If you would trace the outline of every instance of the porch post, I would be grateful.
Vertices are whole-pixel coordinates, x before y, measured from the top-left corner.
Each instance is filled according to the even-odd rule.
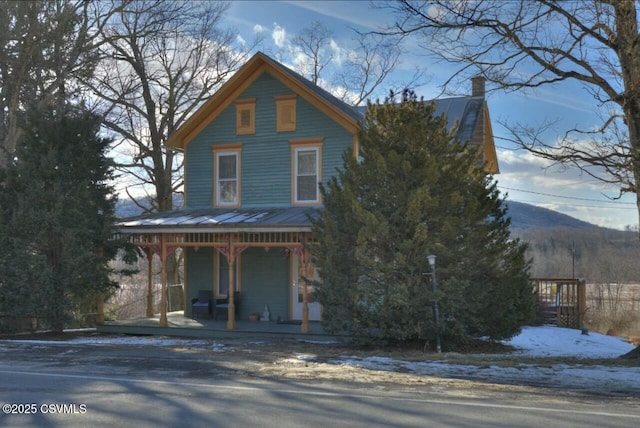
[[[153,317],[154,313],[153,306],[153,295],[152,274],[152,270],[153,252],[145,249],[145,252],[147,256],[148,262],[148,278],[146,302],[146,317]]]
[[[235,308],[234,297],[235,293],[234,286],[234,266],[235,258],[234,251],[232,246],[230,246],[228,261],[229,276],[228,283],[228,311],[227,330],[235,330]]]
[[[303,297],[302,316],[301,333],[308,333],[309,323],[308,295],[307,290],[307,280],[303,279]],[[308,257],[306,257],[306,251],[303,249],[300,256],[302,260],[304,268],[305,276],[308,275]]]
[[[584,318],[587,306],[586,305],[586,280],[577,280],[578,304],[578,325],[580,329],[584,328]]]
[[[104,298],[102,293],[98,293],[97,298],[96,324],[99,325],[104,325]]]
[[[168,327],[166,300],[167,282],[166,263],[167,251],[165,242],[165,238],[164,233],[161,237],[161,263],[162,267],[161,272],[161,279],[162,283],[161,287],[160,314],[160,318],[159,323],[160,327]]]

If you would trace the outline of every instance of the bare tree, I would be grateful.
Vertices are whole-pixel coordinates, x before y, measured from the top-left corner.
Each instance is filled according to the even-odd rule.
[[[104,40],[97,37],[96,30],[101,22],[107,21],[113,11],[106,2],[93,4],[81,0],[29,1],[22,2],[2,0],[0,4],[0,85],[0,168],[15,149],[15,145],[21,134],[18,117],[25,105],[37,102],[55,104],[68,101],[79,95],[77,79],[91,75],[96,57],[96,49]]]
[[[164,146],[166,139],[177,128],[244,62],[251,47],[242,45],[235,49],[236,33],[222,28],[222,21],[228,5],[221,2],[197,2],[149,0],[130,3],[104,24],[100,34],[107,43],[100,48],[101,60],[93,77],[85,82],[97,101],[93,107],[103,115],[105,127],[111,131],[116,139],[114,150],[116,166],[122,173],[120,181],[127,184],[126,193],[145,212],[170,210],[174,208],[174,194],[181,191],[183,182],[182,157],[176,152]],[[173,256],[167,259],[167,273],[171,283],[179,283],[178,261]]]
[[[467,79],[469,74],[481,74],[498,88],[506,90],[520,90],[575,80],[582,84],[594,98],[594,106],[601,106],[602,122],[595,130],[570,129],[558,143],[551,143],[541,138],[540,129],[515,125],[511,129],[515,141],[535,154],[565,165],[574,165],[595,178],[618,185],[620,193],[635,192],[640,219],[640,194],[637,187],[640,179],[640,42],[637,11],[638,3],[634,1],[586,0],[565,2],[550,0],[504,2],[496,0],[480,0],[472,2],[439,0],[427,1],[400,0],[386,5],[397,13],[398,21],[388,30],[389,35],[418,36],[426,50],[440,59],[458,65],[458,71],[445,83],[445,87]],[[640,346],[632,353],[640,358]]]
[[[280,53],[280,57],[286,61],[287,54],[293,57],[297,71],[316,84],[322,86],[349,104],[360,105],[385,84],[398,87],[392,89],[400,89],[414,85],[419,79],[422,73],[416,73],[408,83],[388,82],[389,75],[399,66],[402,52],[400,45],[396,39],[382,37],[375,34],[363,34],[355,33],[352,43],[342,48],[334,39],[332,31],[321,22],[313,22],[310,26],[304,29],[292,39],[290,45],[285,45]],[[333,63],[334,67],[329,67]]]
[[[358,34],[355,38],[355,45],[346,56],[346,60],[341,70],[336,73],[335,81],[343,90],[342,100],[349,101],[354,105],[360,105],[372,96],[385,84],[388,90],[385,96],[391,91],[395,93],[401,93],[402,89],[415,87],[422,77],[422,72],[416,71],[409,81],[388,81],[390,76],[396,69],[400,63],[400,59],[403,53],[398,40],[386,39],[374,34]]]
[[[166,211],[174,208],[173,194],[182,187],[182,159],[173,151],[164,147],[164,141],[178,127],[246,60],[248,48],[233,49],[237,37],[233,31],[223,29],[221,23],[228,5],[220,2],[194,2],[149,0],[134,2],[106,22],[101,32],[103,39],[110,41],[101,48],[101,61],[93,78],[85,82],[98,100],[96,108],[104,117],[104,125],[115,134],[118,142],[114,148],[117,165],[128,185],[127,190],[134,201],[146,211]],[[141,189],[149,196],[143,203],[132,190],[135,186]]]
[[[637,185],[640,175],[640,93],[637,89],[640,84],[640,39],[638,32],[637,2],[629,1],[588,0],[565,2],[549,0],[506,2],[494,0],[467,2],[401,0],[388,6],[397,13],[398,20],[388,32],[393,35],[418,36],[424,49],[439,59],[459,66],[454,75],[443,86],[452,87],[471,76],[480,73],[499,90],[522,90],[569,81],[578,81],[594,98],[594,108],[600,108],[602,122],[594,129],[569,129],[559,141],[548,142],[541,136],[553,123],[541,126],[507,125],[514,141],[533,153],[561,164],[575,166],[596,179],[617,185],[621,195],[628,192],[635,193],[640,207]]]
[[[318,84],[322,72],[325,68],[334,58],[334,54],[327,53],[331,40],[332,33],[325,24],[315,21],[310,26],[304,29],[292,41],[293,47],[301,53],[307,60],[303,64],[299,64],[306,68],[305,73],[313,83]]]

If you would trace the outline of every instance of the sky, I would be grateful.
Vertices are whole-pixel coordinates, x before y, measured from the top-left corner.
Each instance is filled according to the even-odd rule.
[[[509,133],[499,122],[519,123],[531,126],[548,121],[556,121],[555,134],[548,138],[559,137],[567,130],[580,125],[588,127],[598,123],[593,99],[580,85],[563,83],[555,86],[545,86],[526,94],[515,92],[506,93],[494,91],[488,86],[487,98],[498,155],[500,174],[495,176],[500,190],[509,200],[527,203],[554,210],[600,226],[620,229],[639,224],[634,195],[627,195],[617,200],[618,189],[598,182],[574,169],[559,168],[523,150],[518,150],[508,141]],[[295,68],[297,64],[291,41],[296,35],[316,21],[320,22],[332,31],[331,49],[337,59],[328,66],[338,71],[343,65],[340,60],[353,48],[355,31],[365,32],[378,30],[394,23],[394,16],[386,9],[372,8],[369,1],[232,1],[227,14],[227,24],[236,29],[239,35],[238,41],[250,44],[257,36],[262,39],[257,48]],[[442,84],[456,71],[449,66],[437,63],[412,45],[418,40],[408,40],[404,47],[407,52],[401,58],[401,63],[390,78],[390,82],[409,81],[418,69],[423,74],[419,86],[415,87],[416,93],[428,100],[440,96]],[[458,95],[470,94],[470,85],[460,87]],[[389,88],[384,86],[377,95],[383,99]]]
[[[554,385],[565,388],[603,392],[613,390],[640,393],[640,367],[628,367],[621,365],[602,365],[582,364],[581,359],[614,359],[636,348],[623,338],[591,332],[584,336],[580,330],[549,326],[524,327],[521,334],[503,342],[514,347],[513,355],[533,358],[528,362],[505,367],[484,364],[472,365],[448,362],[444,353],[442,358],[427,359],[423,361],[411,361],[379,356],[360,357],[347,355],[342,355],[326,362],[338,366],[360,367],[365,369],[407,373],[416,375],[474,379],[506,384],[529,383],[540,385]],[[81,345],[104,346],[108,345],[127,346],[154,346],[210,349],[215,352],[233,351],[232,347],[223,343],[206,339],[181,339],[158,336],[136,337],[96,335],[71,339],[65,342],[71,345]],[[318,355],[296,353],[282,357],[288,365],[306,364],[317,359]],[[61,341],[11,340],[11,343],[26,343],[60,344]],[[554,362],[548,357],[576,358],[576,363]],[[313,343],[331,345],[336,342],[313,341]],[[4,341],[0,340],[0,351]],[[535,358],[544,358],[537,362]]]

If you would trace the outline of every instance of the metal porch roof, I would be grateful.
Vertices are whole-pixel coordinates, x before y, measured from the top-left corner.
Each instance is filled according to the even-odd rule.
[[[196,231],[200,232],[208,230],[219,232],[246,231],[260,231],[283,230],[310,231],[311,225],[310,218],[319,218],[321,207],[277,207],[275,208],[196,208],[154,213],[120,220],[115,225],[115,229],[122,233],[184,232]]]

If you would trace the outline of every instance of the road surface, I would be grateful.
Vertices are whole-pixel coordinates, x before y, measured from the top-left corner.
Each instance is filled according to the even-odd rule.
[[[296,427],[551,427],[640,427],[640,406],[637,397],[608,397],[580,394],[569,394],[541,388],[515,388],[477,383],[442,382],[429,385],[363,381],[296,379],[259,375],[258,365],[271,363],[259,355],[244,364],[226,354],[199,349],[134,346],[99,346],[41,343],[15,343],[3,340],[0,344],[0,402],[4,411],[0,414],[0,427]]]

